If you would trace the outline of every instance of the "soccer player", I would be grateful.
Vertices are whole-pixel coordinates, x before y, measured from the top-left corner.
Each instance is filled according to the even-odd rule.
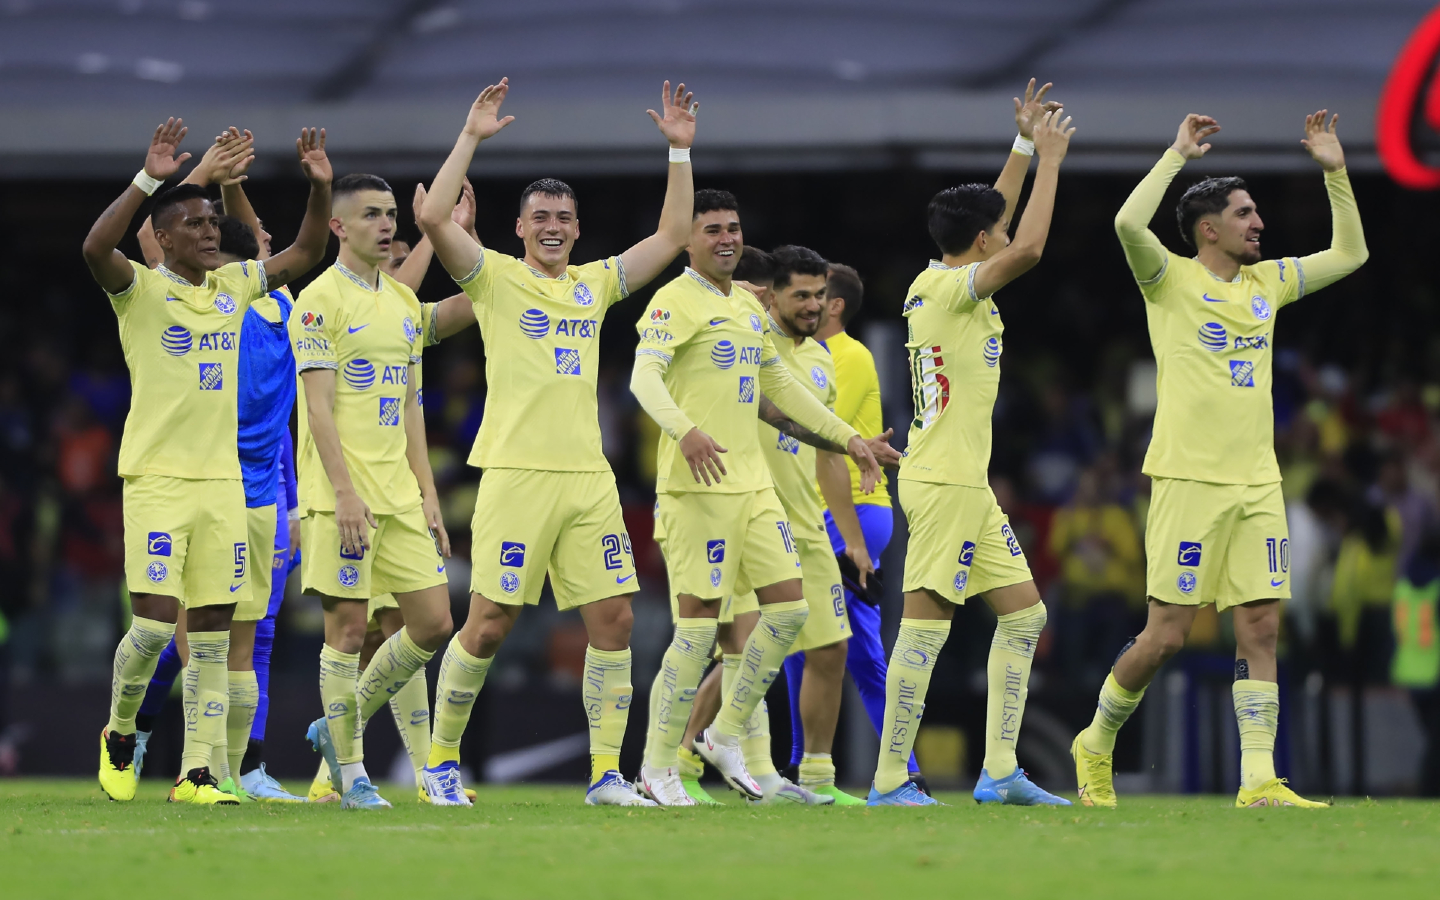
[[[619,255],[575,267],[569,259],[579,233],[578,204],[571,187],[551,178],[537,181],[521,194],[516,231],[526,250],[522,260],[483,247],[449,219],[477,145],[514,120],[497,118],[509,86],[505,79],[480,93],[451,154],[436,177],[422,209],[422,222],[442,264],[470,298],[486,345],[487,408],[469,463],[483,469],[472,530],[472,591],[469,615],[445,653],[438,682],[429,764],[423,773],[432,803],[468,805],[459,776],[459,742],[493,658],[525,605],[536,605],[547,571],[560,609],[578,608],[589,635],[581,697],[590,728],[591,774],[585,802],[592,805],[648,805],[618,773],[618,759],[631,703],[630,594],[637,590],[634,564],[613,474],[601,450],[597,400],[599,331],[608,308],[657,276],[688,241],[693,191],[689,154],[695,131],[695,102],[682,83],[674,92],[664,83],[661,113],[647,111],[671,146],[667,190],[657,232]]]
[[[640,337],[630,389],[661,429],[657,479],[658,513],[666,535],[667,569],[679,601],[676,631],[657,678],[641,784],[646,793],[662,805],[695,805],[678,778],[677,747],[715,637],[721,598],[755,590],[760,622],[748,637],[733,687],[723,695],[720,715],[695,743],[696,751],[744,796],[762,800],[764,791],[747,770],[739,739],[809,616],[791,524],[779,502],[760,445],[756,419],[762,390],[787,417],[855,457],[873,485],[877,464],[868,445],[791,376],[775,350],[766,313],[749,291],[733,289],[732,276],[744,247],[737,203],[727,191],[697,193],[688,249],[691,266],[658,291],[637,327]]]
[[[137,785],[134,769],[135,716],[159,656],[173,634],[180,604],[185,605],[189,657],[184,684],[186,730],[180,777],[169,794],[172,802],[238,803],[236,796],[219,791],[210,766],[215,749],[225,745],[230,690],[226,668],[231,620],[249,578],[246,499],[237,450],[237,391],[239,332],[250,304],[319,263],[325,248],[324,220],[329,207],[331,172],[322,133],[307,128],[296,142],[299,159],[310,185],[310,198],[296,243],[269,260],[220,264],[216,215],[203,187],[184,184],[160,196],[151,211],[156,238],[164,253],[164,263],[154,271],[130,261],[115,248],[138,208],[190,155],[175,155],[186,131],[181,120],[173,119],[156,128],[143,170],[93,226],[82,247],[86,263],[116,310],[133,392],[119,459],[119,472],[125,479],[126,580],[132,596],[133,623],[116,650],[109,725],[102,731],[99,779],[112,800],[133,800]]]
[[[1264,226],[1245,182],[1235,177],[1203,179],[1184,192],[1177,209],[1178,231],[1197,256],[1187,259],[1168,251],[1148,226],[1169,184],[1188,160],[1201,158],[1212,146],[1204,141],[1221,128],[1212,117],[1190,114],[1179,127],[1176,141],[1125,202],[1114,224],[1144,300],[1158,372],[1159,401],[1143,471],[1153,479],[1153,492],[1146,532],[1148,615],[1145,629],[1122,649],[1101,690],[1094,720],[1072,743],[1082,804],[1115,807],[1111,758],[1116,736],[1161,665],[1181,648],[1202,603],[1233,610],[1237,646],[1233,698],[1241,744],[1241,781],[1236,806],[1327,806],[1298,796],[1275,773],[1273,757],[1279,706],[1276,655],[1281,600],[1290,597],[1288,529],[1274,449],[1271,373],[1274,316],[1279,309],[1354,272],[1369,256],[1335,126],[1323,110],[1306,117],[1304,146],[1322,169],[1333,216],[1331,248],[1305,257],[1261,260],[1260,237]]]
[[[1073,131],[1059,109],[1042,111],[1041,94],[1015,102],[1020,135],[994,188],[973,183],[941,191],[928,204],[929,231],[943,255],[913,281],[905,305],[915,413],[899,475],[899,493],[911,532],[903,578],[904,612],[887,671],[887,695],[878,764],[868,802],[872,805],[935,805],[910,779],[907,770],[935,661],[948,636],[954,609],[972,593],[981,594],[998,618],[989,659],[984,765],[973,795],[977,802],[1069,805],[1033,784],[1016,763],[1016,749],[1034,650],[1047,616],[1019,544],[988,483],[992,412],[998,387],[1003,325],[992,294],[1038,263],[1049,230],[1059,169]],[[1033,151],[1039,154],[1037,173],[1024,217],[1012,242],[1007,233]]]

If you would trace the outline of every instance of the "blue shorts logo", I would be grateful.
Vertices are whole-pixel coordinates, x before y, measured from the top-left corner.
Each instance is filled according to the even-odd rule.
[[[199,389],[203,391],[217,391],[223,389],[223,363],[199,363]]]
[[[706,548],[707,562],[714,564],[723,562],[725,558],[725,539],[707,541]]]
[[[579,351],[572,349],[558,347],[554,349],[556,374],[577,376],[581,375],[581,361]]]
[[[499,562],[501,566],[521,568],[525,565],[526,544],[518,542],[502,541],[500,551]]]
[[[1177,565],[1194,567],[1201,565],[1202,551],[1202,542],[1180,541],[1178,547]]]
[[[1228,340],[1226,330],[1219,322],[1209,322],[1202,325],[1198,332],[1199,342],[1204,348],[1212,352],[1220,352],[1226,349]]]
[[[1262,296],[1257,295],[1252,297],[1251,302],[1252,311],[1258,320],[1267,320],[1270,318],[1272,313],[1271,308],[1267,302]]]
[[[976,546],[975,542],[965,541],[962,545],[958,559],[959,564],[967,567],[972,564],[973,556]]]
[[[583,307],[588,307],[594,304],[594,295],[586,284],[582,282],[577,284],[573,292],[573,296],[576,303]]]
[[[181,326],[175,325],[167,328],[162,332],[161,341],[163,349],[172,356],[183,356],[191,350],[193,345],[193,337],[190,331]]]
[[[710,577],[711,586],[717,587],[720,585],[722,578],[722,570],[718,567],[711,568]]]
[[[168,573],[168,569],[165,563],[157,560],[150,563],[146,568],[146,575],[152,582],[157,583],[163,582],[167,577]]]
[[[523,334],[532,339],[540,339],[548,333],[550,321],[548,316],[541,310],[532,308],[525,311],[519,319],[520,328]]]
[[[500,579],[500,585],[502,590],[508,594],[513,594],[520,588],[520,579],[514,572],[504,572]]]
[[[361,391],[368,389],[375,381],[376,374],[374,366],[367,359],[357,358],[347,362],[342,371],[342,376],[347,385],[354,390]]]
[[[816,386],[822,389],[826,388],[828,384],[828,379],[825,372],[821,366],[813,366],[810,372],[812,380]]]
[[[752,376],[740,376],[739,383],[739,402],[744,403],[751,403],[755,401],[755,378]]]
[[[1181,574],[1177,580],[1177,587],[1181,593],[1188,595],[1195,590],[1197,583],[1197,579],[1194,573],[1188,571]]]
[[[379,402],[379,413],[378,420],[380,426],[399,426],[401,417],[401,398],[394,398],[380,397]]]
[[[215,309],[225,315],[231,315],[237,310],[238,306],[235,300],[229,295],[225,293],[219,293],[214,302]]]
[[[961,570],[955,575],[953,584],[955,592],[962,593],[965,591],[968,584],[968,570]]]
[[[730,369],[736,361],[736,347],[730,340],[721,340],[712,348],[711,355],[712,362],[720,369]]]
[[[1010,553],[1014,557],[1022,556],[1022,550],[1015,535],[1008,523],[1001,526],[1001,533],[1005,540]]]
[[[352,560],[363,560],[364,556],[364,549],[363,544],[356,552],[347,551],[342,543],[339,553],[340,558]]]
[[[1253,378],[1255,366],[1253,362],[1238,360],[1231,360],[1229,364],[1231,375],[1231,382],[1233,386],[1244,387],[1255,387]]]
[[[170,533],[160,532],[150,532],[147,537],[148,555],[170,557],[172,549],[172,539]]]
[[[339,569],[337,575],[337,579],[340,585],[347,588],[353,588],[358,584],[359,574],[358,570],[356,566],[347,564]]]

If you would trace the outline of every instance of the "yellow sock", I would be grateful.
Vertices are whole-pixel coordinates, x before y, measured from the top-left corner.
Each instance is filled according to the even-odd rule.
[[[809,614],[808,602],[803,600],[761,605],[760,619],[751,633],[741,654],[739,671],[731,690],[723,695],[721,709],[715,721],[716,730],[722,734],[738,738],[743,735],[748,721],[778,675],[782,665]]]
[[[345,764],[360,762],[364,754],[356,752],[357,708],[356,691],[359,663],[359,653],[344,654],[325,643],[320,653],[319,681],[320,693],[332,742],[339,762]]]
[[[217,751],[223,756],[226,745],[228,690],[227,662],[229,641],[229,631],[213,632],[189,632],[187,636],[190,656],[184,675],[183,703],[186,715],[186,725],[180,772],[184,774],[196,768],[210,767]]]
[[[246,752],[259,701],[259,688],[254,670],[232,671],[227,672],[228,698],[229,703],[226,724],[228,773],[238,779],[243,758]]]
[[[393,697],[401,691],[417,671],[424,667],[433,655],[433,651],[422,650],[408,635],[408,629],[402,627],[379,648],[359,680],[357,691],[359,706],[358,713],[362,719],[370,719]]]
[[[697,690],[709,660],[718,624],[715,618],[679,618],[671,644],[665,651],[652,693],[652,713],[647,731],[647,764],[653,768],[678,767],[677,749],[683,737]]]
[[[450,642],[443,657],[436,688],[434,723],[427,763],[432,768],[447,762],[459,762],[459,746],[476,700],[494,658],[481,659],[471,655],[461,646],[459,633]]]
[[[1137,707],[1145,692],[1143,687],[1137,692],[1128,691],[1117,682],[1112,669],[1100,690],[1096,713],[1091,725],[1081,733],[1081,745],[1091,753],[1112,754],[1118,731]]]
[[[403,744],[417,775],[426,764],[430,748],[430,707],[425,668],[421,667],[411,678],[402,689],[389,700],[389,705]]]
[[[745,730],[741,737],[741,747],[748,771],[757,779],[763,776],[778,774],[773,762],[770,723],[767,703],[763,699],[747,721]]]
[[[136,731],[135,717],[143,700],[160,655],[173,636],[176,626],[134,615],[129,631],[123,636],[116,649],[113,663],[112,692],[108,730],[117,734],[132,734]]]
[[[799,778],[800,784],[812,790],[827,787],[833,787],[835,783],[835,768],[831,754],[805,753],[799,766]]]
[[[582,700],[588,721],[592,762],[591,784],[597,783],[606,772],[619,770],[619,756],[627,724],[633,693],[631,678],[631,652],[628,648],[620,651],[603,651],[587,645],[584,677],[582,683]]]
[[[903,618],[889,662],[886,681],[886,702],[880,752],[874,779],[875,789],[882,793],[890,792],[909,780],[908,763],[923,715],[925,698],[935,662],[949,634],[950,621]]]
[[[1278,725],[1279,696],[1277,683],[1247,679],[1233,682],[1232,692],[1240,739],[1242,787],[1249,790],[1257,789],[1276,776],[1273,758],[1273,753]]]
[[[992,778],[1001,779],[1013,774],[1017,770],[1016,747],[1028,692],[1028,685],[1035,649],[1047,618],[1044,603],[1038,603],[1033,606],[998,618],[988,663],[985,770]]]
[[[682,746],[677,749],[680,776],[685,779],[698,780],[704,775],[704,761],[693,749]]]

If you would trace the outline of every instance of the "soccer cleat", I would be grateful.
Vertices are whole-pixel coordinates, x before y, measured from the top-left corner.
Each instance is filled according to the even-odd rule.
[[[306,737],[310,742],[314,750],[321,753],[329,769],[332,790],[337,786],[343,784],[342,774],[328,725],[328,721],[324,716],[312,722],[308,729]],[[312,795],[314,790],[314,785],[312,785]]]
[[[699,784],[704,772],[704,760],[694,751],[683,747],[677,748],[679,763],[678,769],[682,785],[686,793],[702,805],[724,805],[718,802]]]
[[[916,806],[945,805],[920,791],[913,782],[907,781],[891,791],[882,794],[872,785],[866,802],[867,806]]]
[[[997,803],[1005,805],[1033,806],[1038,805],[1072,806],[1071,802],[1065,799],[1046,792],[1029,780],[1023,769],[1017,768],[1012,774],[1002,779],[994,779],[990,777],[987,770],[983,769],[973,793],[976,803]]]
[[[174,803],[187,803],[197,805],[239,805],[240,801],[235,795],[220,791],[208,767],[202,767],[191,770],[176,781],[169,794],[168,801]]]
[[[102,729],[100,747],[99,782],[103,791],[111,801],[129,801],[134,799],[138,786],[138,778],[134,766],[136,739],[135,734],[127,735],[113,734],[107,729]]]
[[[234,796],[241,802],[254,802],[254,798],[249,796],[242,787],[238,786],[232,776],[228,776],[216,786],[220,792]]]
[[[1330,808],[1330,803],[1309,800],[1301,797],[1288,787],[1287,778],[1272,778],[1259,788],[1250,791],[1242,787],[1237,794],[1236,808],[1257,808],[1270,806],[1277,807],[1284,806],[1306,808]]]
[[[642,766],[638,782],[645,796],[661,806],[672,807],[700,805],[697,801],[684,790],[676,767],[654,769],[647,764]]]
[[[815,794],[832,798],[834,806],[844,806],[867,805],[865,800],[845,793],[832,784],[809,789]]]
[[[242,788],[253,800],[269,802],[298,803],[306,802],[306,798],[294,795],[285,790],[281,784],[266,772],[265,764],[261,763],[258,768],[242,775],[240,782]]]
[[[418,789],[418,800],[422,803],[430,803],[430,797],[424,786],[423,777],[417,777]],[[477,797],[477,792],[473,789],[467,787],[463,789],[466,797],[473,805]]]
[[[777,787],[771,791],[767,791],[764,799],[758,801],[747,798],[747,803],[758,805],[777,805],[785,803],[808,806],[827,806],[834,805],[836,801],[833,797],[820,794],[793,782],[786,778],[781,778]]]
[[[458,761],[445,761],[434,767],[425,767],[421,771],[424,792],[431,804],[441,806],[459,806],[468,807],[472,805],[470,800],[466,795],[461,779]]]
[[[380,796],[377,789],[366,776],[361,776],[353,780],[351,788],[342,795],[341,802],[342,809],[374,809],[391,808],[391,804]]]
[[[927,781],[922,773],[916,771],[908,773],[908,780],[915,785],[917,789],[927,796],[934,796],[928,785]]]
[[[1071,745],[1071,754],[1076,766],[1076,773],[1079,799],[1082,805],[1093,807],[1116,808],[1117,798],[1113,787],[1112,772],[1113,758],[1112,754],[1099,754],[1088,751],[1081,742],[1081,736],[1077,735]]]
[[[307,796],[307,802],[318,803],[338,802],[341,798],[328,774],[317,774],[310,787]]]
[[[720,735],[713,723],[694,740],[694,749],[705,761],[715,768],[730,787],[748,798],[757,800],[764,799],[764,792],[748,771],[738,738]]]
[[[623,778],[619,771],[609,770],[602,775],[600,780],[589,786],[583,802],[587,805],[604,805],[654,807],[659,804],[636,793],[634,786]]]
[[[133,760],[133,765],[137,781],[141,776],[143,769],[143,762],[151,732],[137,731],[135,735],[136,742]]]

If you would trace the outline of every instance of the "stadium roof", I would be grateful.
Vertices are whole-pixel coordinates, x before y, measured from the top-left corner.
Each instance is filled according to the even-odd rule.
[[[1298,145],[1303,113],[1325,105],[1341,112],[1354,166],[1371,166],[1375,101],[1396,52],[1433,3],[1426,0],[895,0],[302,0],[0,0],[0,174],[118,173],[131,169],[154,123],[177,113],[205,136],[230,123],[256,131],[264,166],[280,165],[293,133],[306,123],[327,126],[335,154],[429,172],[449,148],[469,102],[484,84],[509,75],[517,124],[477,156],[477,169],[522,172],[544,169],[625,170],[644,165],[661,145],[643,110],[656,103],[662,79],[684,79],[703,101],[697,166],[756,168],[950,166],[992,159],[1014,132],[1008,102],[1032,73],[1052,82],[1081,127],[1071,158],[1081,166],[1114,168],[1144,165],[1168,142],[1183,112],[1207,111],[1227,126],[1216,146],[1259,167],[1307,165]]]

